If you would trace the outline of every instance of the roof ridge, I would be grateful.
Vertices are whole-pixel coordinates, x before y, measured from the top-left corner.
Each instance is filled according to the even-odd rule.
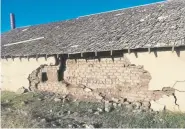
[[[123,8],[112,10],[98,13],[91,14],[87,15],[79,16],[78,18],[86,17],[96,15],[107,13],[119,11],[129,9],[141,7],[152,5],[158,4],[161,3],[165,3],[169,1],[167,0],[168,1],[164,0],[163,1],[157,2],[146,4],[134,6]]]

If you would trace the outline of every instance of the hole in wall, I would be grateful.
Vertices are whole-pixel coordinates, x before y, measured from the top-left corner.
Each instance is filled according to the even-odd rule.
[[[47,73],[46,72],[42,72],[41,76],[41,80],[42,82],[46,82],[48,80]]]
[[[63,81],[64,79],[64,72],[66,69],[66,57],[64,56],[60,56],[59,59],[59,70],[57,71],[58,75],[58,81]]]

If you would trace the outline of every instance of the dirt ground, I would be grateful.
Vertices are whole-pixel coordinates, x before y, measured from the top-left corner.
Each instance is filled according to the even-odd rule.
[[[166,111],[160,112],[156,112],[149,110],[141,110],[133,108],[123,105],[115,105],[108,111],[106,111],[104,103],[98,102],[84,102],[76,100],[69,96],[60,96],[55,94],[49,93],[41,93],[29,92],[22,94],[17,94],[13,92],[1,92],[1,127],[4,128],[152,128],[185,128],[185,114],[179,113],[174,113]]]

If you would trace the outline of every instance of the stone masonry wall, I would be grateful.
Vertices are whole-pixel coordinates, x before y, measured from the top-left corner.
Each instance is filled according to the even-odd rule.
[[[87,60],[83,59],[73,60],[67,60],[66,65],[66,70],[64,73],[64,77],[66,81],[72,84],[79,85],[83,85],[95,90],[99,91],[103,94],[107,95],[109,97],[111,96],[127,98],[132,101],[139,100],[146,100],[157,99],[161,97],[162,93],[163,92],[158,92],[148,91],[148,85],[151,78],[150,73],[143,68],[143,66],[137,66],[129,62],[126,57],[122,58],[101,58],[100,60],[96,59],[91,59]]]
[[[43,65],[31,73],[29,78],[32,90],[35,88],[44,91],[59,93],[66,94],[71,93],[83,98],[85,94],[86,97],[91,96],[91,98],[96,97],[100,94],[107,99],[116,98],[128,99],[130,101],[147,101],[159,99],[165,93],[162,91],[148,91],[148,84],[151,78],[150,73],[143,68],[143,66],[137,66],[131,63],[125,58],[102,58],[101,60],[95,59],[87,59],[89,60],[81,59],[73,60],[75,59],[68,59],[66,62],[66,69],[64,73],[64,79],[66,83],[60,82],[58,80],[58,74],[59,66],[53,66]],[[47,73],[47,81],[43,83],[41,77],[43,71]],[[84,87],[86,87],[93,91],[94,95],[93,94],[84,92]],[[66,86],[67,83],[70,86]]]
[[[32,90],[39,90],[49,92],[53,92],[61,94],[71,94],[78,99],[99,100],[112,100],[114,97],[120,100],[137,101],[150,101],[152,109],[161,110],[165,108],[172,111],[181,111],[185,112],[185,105],[184,101],[185,93],[185,80],[184,76],[185,64],[185,51],[183,50],[177,53],[168,51],[158,51],[157,54],[142,52],[138,53],[124,54],[124,57],[119,58],[117,57],[111,58],[111,56],[104,56],[109,58],[98,57],[98,59],[88,59],[90,58],[82,59],[69,57],[74,59],[66,59],[66,57],[62,57],[60,61],[53,56],[50,56],[47,60],[43,57],[36,58],[32,57],[28,59],[27,58],[1,59],[2,69],[2,90],[11,90],[15,91],[23,86]],[[58,79],[58,71],[65,71],[63,72],[59,72],[62,78]]]

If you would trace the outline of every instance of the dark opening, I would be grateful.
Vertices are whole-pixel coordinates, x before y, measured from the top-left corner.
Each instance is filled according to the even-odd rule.
[[[63,81],[64,79],[64,72],[66,69],[66,58],[64,56],[60,56],[59,64],[60,66],[59,65],[58,76],[58,81]]]
[[[47,73],[46,72],[42,72],[41,82],[42,80],[42,82],[46,82],[48,80]]]

